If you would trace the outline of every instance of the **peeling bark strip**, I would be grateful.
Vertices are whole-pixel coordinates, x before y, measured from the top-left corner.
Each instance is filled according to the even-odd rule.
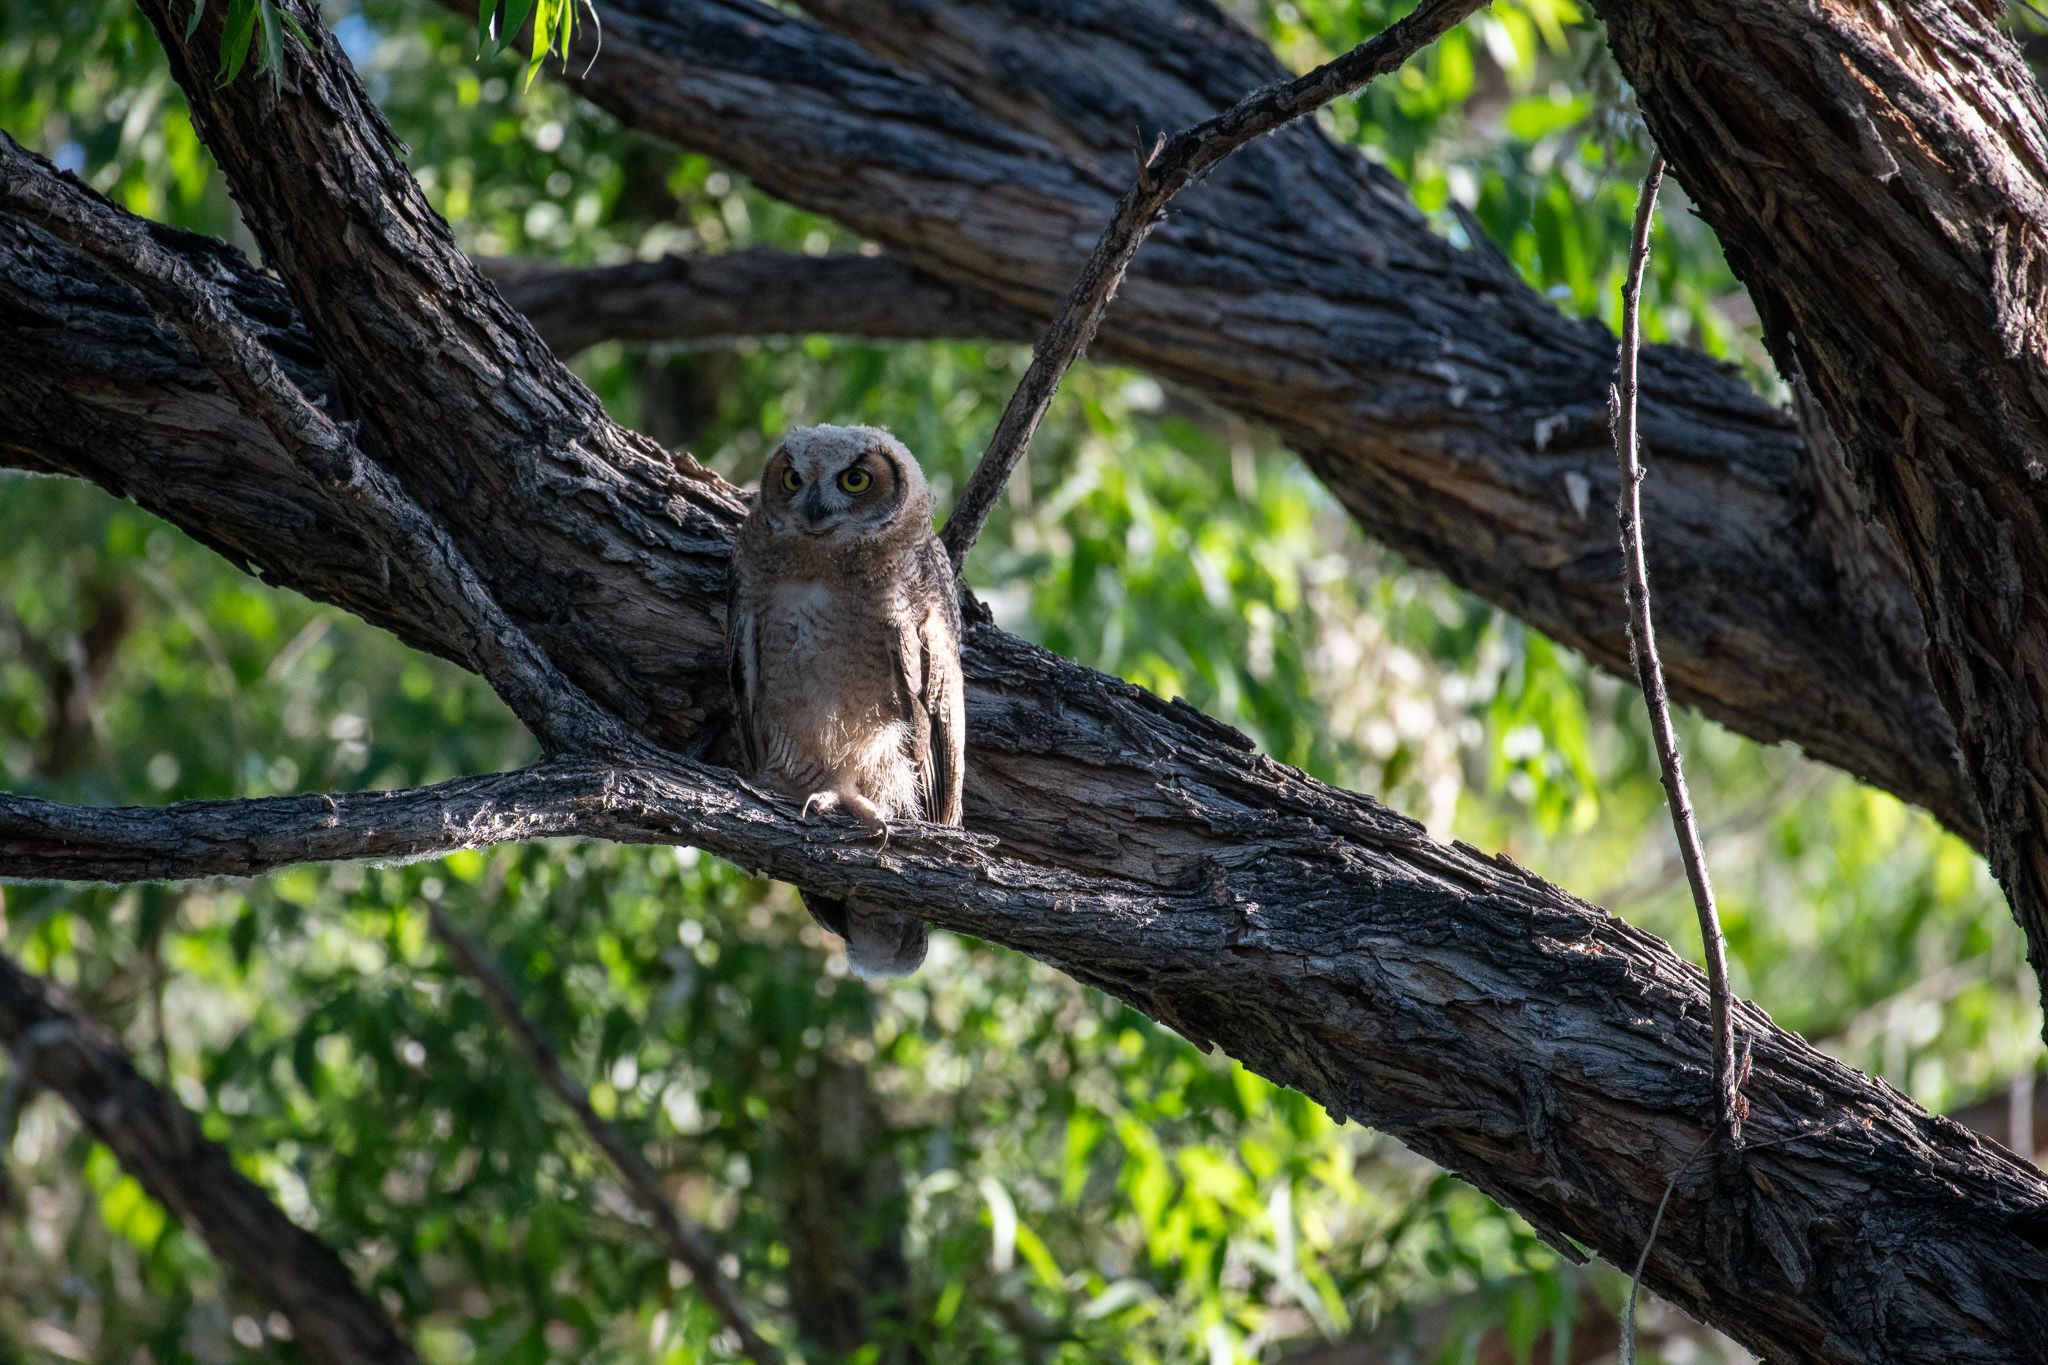
[[[227,1150],[206,1138],[182,1104],[136,1072],[118,1041],[99,1026],[73,1012],[52,989],[0,953],[0,1038],[37,1084],[62,1096],[97,1140],[106,1145],[130,1173],[189,1230],[198,1235],[238,1285],[289,1319],[298,1348],[321,1365],[416,1365],[417,1357],[377,1306],[363,1295],[334,1251],[285,1216],[260,1187],[239,1172]]]
[[[1652,130],[1756,301],[1773,356],[1812,391],[1872,512],[1896,541],[1932,634],[1933,681],[1957,730],[1987,825],[1985,848],[2022,925],[2035,972],[2048,982],[2048,446],[2048,99],[1997,24],[2000,7],[1977,0],[1875,0],[1858,6],[1777,0],[1599,0],[1618,58],[1637,90]]]
[[[99,811],[0,797],[0,865],[24,875],[112,879],[255,874],[307,858],[412,857],[512,840],[569,835],[700,847],[762,874],[920,914],[943,926],[1016,948],[1115,995],[1346,1116],[1382,1129],[1521,1212],[1568,1256],[1578,1241],[1622,1265],[1638,1254],[1671,1175],[1715,1128],[1708,994],[1701,974],[1659,942],[1504,861],[1434,844],[1389,811],[1240,751],[1205,752],[1163,707],[1144,733],[1095,734],[1098,745],[1149,752],[1187,821],[1241,842],[1174,886],[1022,860],[985,838],[924,826],[880,848],[847,832],[794,820],[793,808],[686,760],[627,771],[573,760],[401,792]],[[1700,1175],[1679,1179],[1644,1278],[1657,1292],[1775,1361],[2048,1361],[2048,1180],[2010,1154],[1822,1054],[1744,1005],[1740,1027],[1755,1044],[1740,1181],[1731,1189]],[[1035,661],[1080,696],[1090,675],[1046,654]]]
[[[0,867],[19,875],[111,876],[124,858],[146,876],[256,869],[304,856],[390,856],[555,832],[698,846],[800,885],[896,906],[1030,953],[1350,1116],[1385,1129],[1523,1213],[1569,1255],[1573,1238],[1618,1261],[1639,1249],[1667,1180],[1712,1122],[1701,977],[1657,942],[1508,863],[1432,842],[1411,821],[1253,754],[1240,736],[1197,714],[983,627],[967,646],[974,770],[969,823],[1002,839],[925,832],[882,851],[793,818],[719,769],[653,755],[631,770],[574,761],[404,793],[91,813],[10,797]],[[181,22],[148,4],[200,124],[334,377],[330,401],[361,422],[360,441],[450,533],[511,615],[576,682],[646,733],[683,738],[714,703],[718,597],[737,504],[722,482],[615,427],[460,255],[402,171],[333,39],[288,48],[281,80],[212,85],[206,24],[185,51]],[[1745,1008],[1743,1030],[1756,1038],[1748,1162],[1736,1187],[1680,1184],[1645,1278],[1654,1289],[1775,1359],[2002,1361],[2048,1359],[2048,1185],[2036,1171],[1821,1055]],[[179,490],[130,465],[93,464],[56,432],[61,455],[31,454],[45,469],[73,459],[263,553],[274,574],[326,554],[271,524],[280,515],[347,529],[348,519],[275,474],[276,442],[199,448],[212,477]],[[462,655],[437,613],[416,602],[370,607]],[[373,563],[336,571],[352,592],[374,579]],[[1608,354],[1589,342],[1596,399]]]

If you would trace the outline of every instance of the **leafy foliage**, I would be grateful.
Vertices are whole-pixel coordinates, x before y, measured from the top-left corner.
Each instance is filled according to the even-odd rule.
[[[943,936],[921,975],[874,992],[853,980],[788,892],[686,852],[547,844],[414,866],[300,869],[255,883],[169,888],[8,888],[7,948],[77,990],[298,1218],[340,1247],[436,1362],[720,1360],[716,1327],[426,934],[424,906],[441,904],[504,961],[538,1024],[729,1253],[771,1331],[803,1350],[822,1257],[862,1284],[883,1359],[910,1342],[932,1359],[1235,1361],[1315,1336],[1416,1340],[1420,1359],[1467,1359],[1488,1331],[1518,1361],[1616,1285],[1560,1264],[1519,1220],[1403,1151],[1013,955]],[[1271,437],[1140,375],[1100,368],[1074,375],[972,568],[1007,627],[1237,724],[1269,752],[1520,860],[1676,942],[1692,940],[1636,696],[1531,631],[1369,543]],[[407,784],[520,763],[532,744],[480,683],[331,610],[259,585],[167,527],[82,485],[0,476],[0,776],[9,788],[99,804]],[[1936,1108],[1980,1094],[2026,1064],[2037,1025],[2015,930],[1976,856],[1894,801],[1695,721],[1684,737],[1722,891],[1738,989]],[[434,201],[473,251],[588,261],[762,244],[809,251],[855,245],[839,227],[762,196],[724,170],[624,131],[531,72],[578,19],[571,0],[485,4],[490,38],[430,7],[369,0],[330,13]],[[1594,30],[1572,0],[1501,0],[1382,90],[1327,114],[1329,128],[1397,169],[1447,233],[1480,229],[1563,309],[1611,311],[1641,150]],[[290,1360],[292,1348],[53,1101],[29,1104],[9,1153],[20,1213],[0,1230],[0,1332],[9,1359]],[[1007,344],[868,345],[813,337],[712,350],[596,348],[578,366],[615,414],[745,479],[786,425],[828,419],[887,423],[927,462],[943,505],[971,466],[1026,355]],[[0,124],[141,214],[228,236],[237,224],[144,25],[112,1],[0,0]],[[1704,227],[1673,211],[1661,218],[1647,329],[1766,369],[1745,304]],[[1246,11],[1299,66],[1379,28],[1392,5],[1301,0]],[[275,69],[281,35],[268,0],[230,0],[222,76]]]

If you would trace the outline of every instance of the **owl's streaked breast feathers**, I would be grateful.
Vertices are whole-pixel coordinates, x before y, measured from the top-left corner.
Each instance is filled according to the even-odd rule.
[[[740,533],[732,565],[727,634],[730,675],[743,759],[752,775],[813,810],[841,811],[880,831],[893,818],[959,824],[964,774],[964,693],[959,662],[960,616],[952,566],[931,526],[931,499],[920,469],[903,445],[878,428],[823,426],[792,431],[769,460],[752,510]],[[910,916],[806,897],[819,922],[846,937],[849,960],[863,975],[903,974],[923,958],[926,927]]]

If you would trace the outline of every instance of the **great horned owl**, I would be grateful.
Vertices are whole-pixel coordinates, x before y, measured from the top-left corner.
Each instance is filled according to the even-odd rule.
[[[751,511],[740,531],[732,563],[727,635],[730,674],[743,758],[753,776],[803,804],[804,814],[841,811],[880,836],[891,819],[914,818],[955,826],[961,822],[965,732],[958,600],[951,562],[932,528],[932,500],[921,469],[906,448],[883,429],[859,426],[819,426],[791,431],[768,461]],[[927,927],[913,916],[807,895],[804,902],[821,925],[845,938],[849,964],[864,977],[914,972],[926,953]]]

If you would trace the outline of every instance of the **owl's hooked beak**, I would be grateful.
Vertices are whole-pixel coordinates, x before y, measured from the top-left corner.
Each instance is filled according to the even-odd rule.
[[[829,513],[822,487],[814,483],[800,503],[800,511],[807,525],[813,530],[821,529]]]

